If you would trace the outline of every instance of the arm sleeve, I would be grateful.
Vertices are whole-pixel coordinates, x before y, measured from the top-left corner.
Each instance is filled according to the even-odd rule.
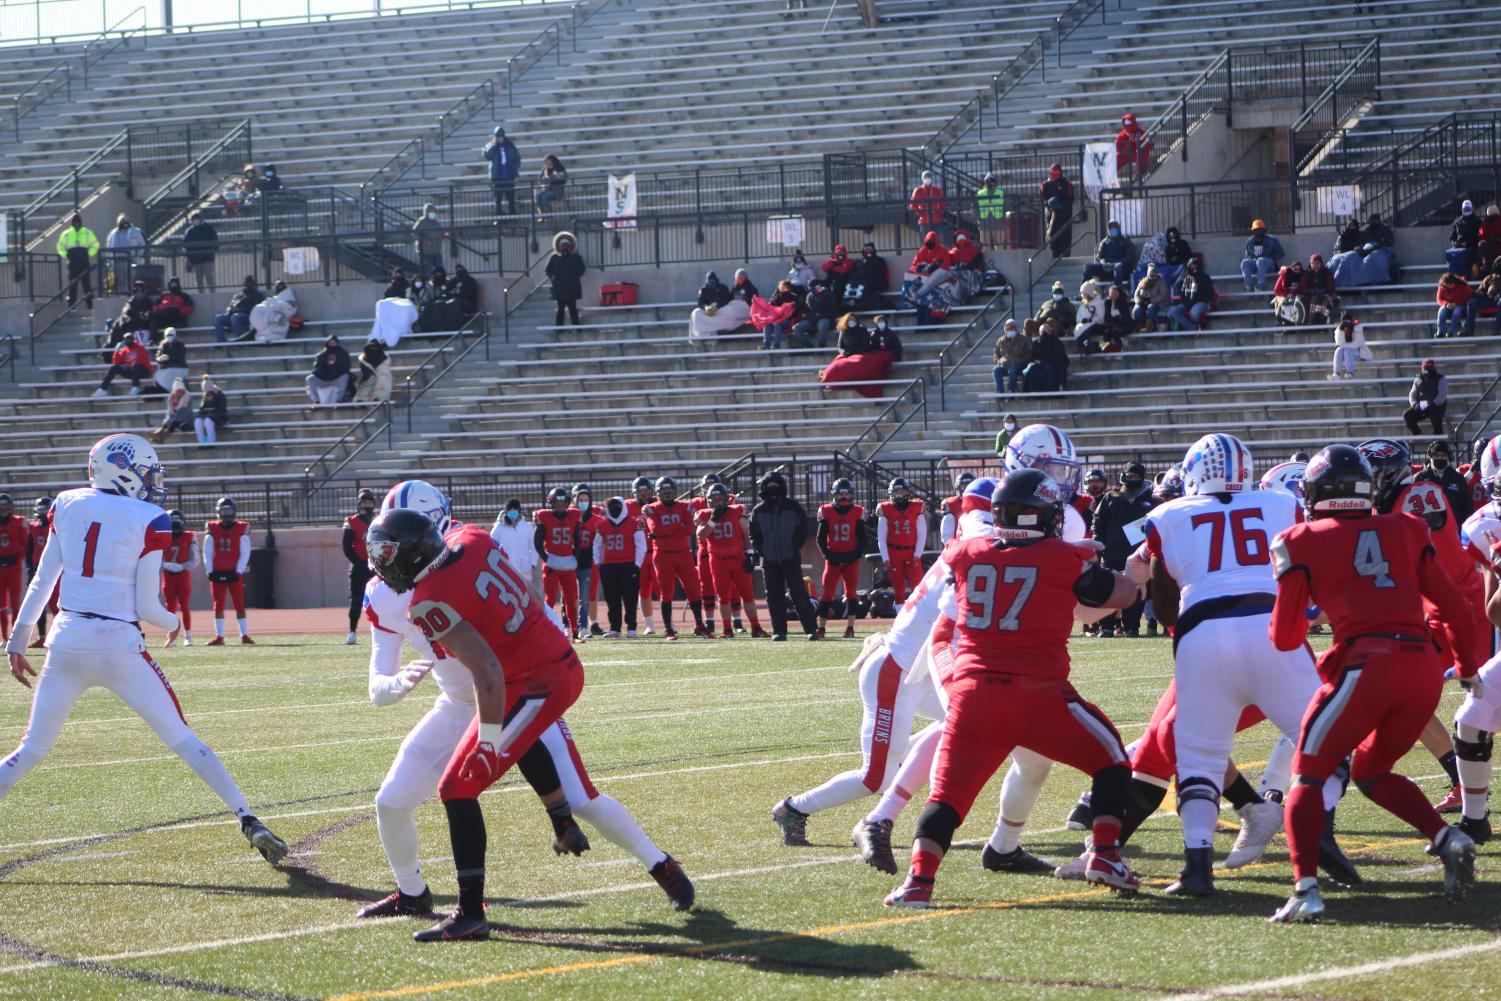
[[[54,589],[62,571],[62,556],[55,535],[50,534],[37,563],[37,568],[20,608],[17,613],[11,639],[7,647],[8,652],[24,654],[29,640],[32,628],[39,619]]]
[[[251,547],[248,531],[240,537],[239,556],[236,567],[236,573],[243,575],[247,570],[250,557]]]
[[[169,632],[179,627],[178,616],[164,607],[160,599],[162,551],[154,548],[143,555],[136,565],[136,593],[137,615],[140,620]]]
[[[866,521],[862,518],[856,522],[855,531],[856,552],[858,557],[863,557],[867,552],[869,545],[869,536],[868,527]]]
[[[354,547],[354,530],[347,522],[344,526],[342,536],[342,548],[347,560],[352,564],[357,564],[361,562]]]
[[[535,528],[533,535],[533,544],[535,552],[540,559],[545,556],[545,533],[542,525],[538,523]]]
[[[750,521],[750,532],[753,548],[756,552],[764,552],[763,540],[759,521],[753,511]]]
[[[1102,607],[1114,593],[1117,579],[1114,573],[1097,564],[1092,563],[1085,567],[1073,586],[1074,594],[1079,604],[1092,608]]]
[[[1419,585],[1423,595],[1437,607],[1440,617],[1452,635],[1452,644],[1462,677],[1473,677],[1480,665],[1474,658],[1475,640],[1475,627],[1474,616],[1463,594],[1445,569],[1438,561],[1430,543],[1423,551],[1418,560]]]
[[[816,533],[816,543],[820,552],[827,558],[829,554],[828,543],[828,523],[821,517],[818,521]]]
[[[642,567],[645,559],[647,548],[647,542],[644,530],[638,528],[634,534],[633,538],[634,544],[634,562],[638,569]]]
[[[1277,596],[1269,623],[1269,637],[1277,649],[1284,651],[1294,650],[1304,642],[1309,622],[1306,613],[1310,600],[1307,571],[1301,567],[1293,567],[1278,577]]]
[[[882,515],[878,520],[877,535],[877,543],[881,560],[884,563],[890,563],[887,540],[889,528],[888,519]]]
[[[1445,405],[1447,401],[1448,391],[1448,387],[1447,376],[1440,376],[1437,389],[1433,403],[1440,406]]]
[[[197,566],[201,557],[199,546],[196,539],[190,543],[188,555],[186,560],[180,565],[184,571],[189,570]]]
[[[393,704],[403,698],[405,693],[397,677],[401,667],[401,656],[404,640],[403,635],[378,622],[367,605],[366,617],[371,623],[371,651],[369,663],[368,694],[373,705],[382,706]]]
[[[953,539],[957,526],[957,520],[952,513],[946,511],[943,515],[940,524],[940,540],[941,544],[946,544]]]
[[[926,549],[928,530],[928,514],[924,512],[918,515],[916,519],[916,537],[914,543],[914,560],[920,560]]]
[[[603,563],[604,549],[603,534],[597,532],[593,538],[591,549],[593,563],[596,565]]]

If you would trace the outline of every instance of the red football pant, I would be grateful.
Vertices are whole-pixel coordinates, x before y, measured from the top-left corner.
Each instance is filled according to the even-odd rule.
[[[543,585],[545,601],[549,607],[556,607],[560,594],[564,608],[564,616],[568,626],[574,632],[578,632],[578,594],[577,573],[573,570],[557,570],[544,566],[543,571]]]
[[[727,625],[732,619],[731,604],[735,601],[741,601],[746,615],[753,626],[759,623],[753,602],[755,598],[754,585],[751,573],[744,568],[744,555],[739,556],[712,558],[710,562],[715,595],[719,598],[721,617]]]
[[[231,583],[211,582],[211,591],[214,614],[216,618],[222,618],[226,605],[226,593],[232,601],[238,618],[244,618],[246,614],[245,610],[244,583],[242,578]]]
[[[894,590],[894,602],[899,607],[904,603],[908,594],[921,580],[923,573],[921,561],[909,553],[904,556],[893,553],[889,566],[891,585]]]
[[[847,606],[852,602],[858,590],[860,571],[859,561],[839,566],[825,560],[821,577],[820,602],[826,605],[834,600],[836,586],[842,582],[845,599]]]
[[[1019,746],[1092,775],[1108,767],[1126,764],[1126,755],[1118,733],[1106,714],[1082,699],[1067,682],[1054,679],[995,674],[954,680],[944,686],[948,695],[948,711],[934,766],[929,802],[947,804],[963,819],[983,788],[1014,748]]]
[[[504,725],[497,750],[501,763],[501,771],[485,780],[467,779],[460,774],[466,760],[479,742],[479,717],[477,713],[453,753],[439,783],[438,790],[441,801],[474,799],[502,777],[565,712],[577,699],[583,687],[583,670],[577,656],[570,653],[568,657],[543,671],[514,684],[507,683]]]
[[[712,563],[706,545],[701,545],[697,560],[697,573],[700,590],[706,609],[712,613],[719,593],[713,579]]]
[[[1131,762],[1132,773],[1157,779],[1165,783],[1171,780],[1176,773],[1177,761],[1173,724],[1176,718],[1175,680],[1168,685],[1155,708],[1147,729],[1136,745]],[[1236,727],[1237,734],[1257,724],[1266,718],[1260,709],[1253,705],[1244,709]]]
[[[655,573],[659,600],[666,602],[674,601],[674,581],[680,581],[688,602],[701,600],[702,596],[698,577],[691,552],[665,552],[659,549],[652,554],[652,561]]]
[[[10,625],[20,610],[24,566],[18,561],[15,565],[0,567],[0,635],[7,639],[10,635]]]
[[[179,614],[182,629],[191,630],[191,613],[189,607],[191,595],[191,574],[187,571],[163,573],[163,589],[165,606],[168,610]]]

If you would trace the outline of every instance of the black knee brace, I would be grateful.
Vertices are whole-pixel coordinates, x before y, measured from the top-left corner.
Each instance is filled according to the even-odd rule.
[[[1177,787],[1177,807],[1180,814],[1184,803],[1194,800],[1205,800],[1218,806],[1220,795],[1220,790],[1212,780],[1202,777],[1193,777],[1179,783]]]
[[[1123,818],[1126,812],[1131,782],[1131,771],[1129,766],[1123,763],[1109,766],[1097,772],[1092,776],[1091,793],[1091,803],[1094,816]]]
[[[517,768],[539,797],[546,797],[560,789],[561,783],[551,754],[539,738],[517,762]]]
[[[937,844],[945,854],[950,848],[953,835],[962,819],[954,808],[942,802],[928,802],[920,816],[916,828],[915,837],[929,840]]]
[[[1485,731],[1480,731],[1480,740],[1473,742],[1461,739],[1457,725],[1453,733],[1453,740],[1456,757],[1461,760],[1476,762],[1483,762],[1491,760],[1493,745],[1493,734]]]

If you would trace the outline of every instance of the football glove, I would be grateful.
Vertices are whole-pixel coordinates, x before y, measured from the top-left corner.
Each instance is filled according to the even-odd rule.
[[[750,573],[754,571],[756,563],[756,556],[752,553],[747,553],[744,558],[744,570],[746,573]]]
[[[487,786],[499,778],[503,771],[503,766],[501,757],[494,744],[488,741],[481,740],[467,756],[460,770],[460,776],[467,781],[481,783]]]

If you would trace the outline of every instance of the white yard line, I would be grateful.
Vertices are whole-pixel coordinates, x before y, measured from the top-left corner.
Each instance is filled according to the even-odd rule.
[[[1402,968],[1459,959],[1476,954],[1501,950],[1501,937],[1488,941],[1447,949],[1411,954],[1368,963],[1327,969],[1214,988],[1201,993],[1172,995],[1178,1001],[1212,1001],[1216,998],[1254,994],[1300,987],[1308,984],[1383,973]]]

